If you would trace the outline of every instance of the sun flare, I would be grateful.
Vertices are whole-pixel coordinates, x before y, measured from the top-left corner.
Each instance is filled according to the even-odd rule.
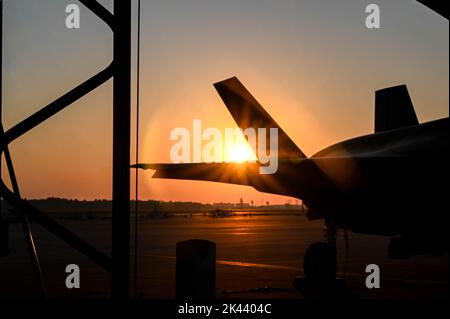
[[[255,157],[249,145],[247,145],[243,143],[238,143],[229,147],[226,151],[226,160],[232,162],[243,163],[243,162],[255,160]]]

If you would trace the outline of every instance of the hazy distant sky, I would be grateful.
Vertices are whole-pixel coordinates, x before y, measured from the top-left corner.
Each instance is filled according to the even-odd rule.
[[[170,130],[175,127],[192,127],[192,119],[201,119],[205,127],[236,127],[213,87],[213,83],[236,75],[308,156],[337,141],[373,132],[374,108],[374,90],[394,85],[407,83],[420,122],[448,116],[449,41],[448,21],[415,1],[329,0],[158,0],[142,0],[141,115],[140,162],[169,162]],[[81,5],[81,29],[68,31],[65,26],[65,6],[76,1],[56,0],[4,0],[4,57],[3,118],[5,129],[9,128],[107,65],[111,61],[112,36],[108,28]],[[53,196],[90,199],[111,197],[112,100],[111,81],[10,145],[23,196],[30,198]],[[284,202],[286,198],[259,193],[247,187],[201,182],[150,180],[151,172],[140,172],[140,197],[170,200],[197,200],[210,202],[246,200]],[[365,6],[376,2],[381,8],[381,30],[368,30],[365,26]],[[99,1],[112,10],[111,1]],[[134,144],[131,155],[134,160]]]

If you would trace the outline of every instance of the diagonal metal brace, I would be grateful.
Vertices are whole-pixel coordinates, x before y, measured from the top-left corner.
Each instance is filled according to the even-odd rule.
[[[9,190],[2,180],[0,182],[0,192],[6,201],[20,211],[26,213],[29,218],[40,224],[47,230],[54,234],[74,248],[84,254],[106,270],[110,272],[112,262],[111,258],[103,254],[95,248],[79,237],[71,232],[48,216],[36,208],[28,202]]]
[[[105,8],[95,0],[79,0],[79,2],[86,6],[89,9],[95,14],[109,26],[114,33],[115,30],[115,18],[113,14],[112,14]]]
[[[5,132],[3,136],[0,136],[0,147],[3,148],[22,135],[48,119],[63,109],[77,100],[95,89],[113,77],[114,73],[113,62],[110,65],[89,79],[54,101],[49,104],[14,126]]]
[[[5,132],[0,132],[0,156],[6,151],[9,144],[24,134],[56,114],[80,98],[89,93],[113,77],[115,73],[114,60],[104,69],[92,77],[22,121]],[[71,232],[9,189],[0,176],[0,194],[8,203],[20,211],[24,212],[31,219],[39,223],[47,230],[54,234],[74,248],[84,254],[106,270],[112,272],[112,259],[102,253],[85,241]],[[81,0],[79,1],[89,9],[109,26],[114,33],[116,27],[115,16],[95,0]]]

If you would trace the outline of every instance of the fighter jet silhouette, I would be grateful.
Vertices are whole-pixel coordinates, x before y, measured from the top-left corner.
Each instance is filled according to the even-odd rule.
[[[258,191],[295,197],[301,199],[308,208],[308,219],[324,219],[326,227],[326,238],[329,243],[334,244],[338,227],[358,233],[383,235],[393,237],[389,246],[390,257],[405,258],[415,254],[437,255],[448,252],[449,244],[449,198],[449,117],[420,124],[417,117],[406,86],[402,85],[379,90],[375,95],[375,122],[374,133],[349,139],[328,147],[308,158],[254,98],[236,77],[213,84],[237,124],[243,130],[251,127],[257,132],[259,128],[278,128],[279,163],[277,172],[272,175],[259,174],[260,163],[214,163],[168,164],[137,164],[132,167],[156,170],[152,178],[162,178],[210,181],[253,186]],[[418,1],[448,19],[448,14],[442,5],[424,0]]]
[[[278,128],[279,160],[277,173],[263,176],[259,171],[260,163],[197,163],[175,164],[138,164],[133,167],[156,170],[152,178],[160,178],[211,181],[252,186],[262,192],[290,196],[301,199],[308,208],[308,219],[324,219],[328,230],[327,239],[333,244],[337,228],[344,228],[359,233],[397,236],[390,244],[391,257],[406,257],[416,253],[439,254],[448,251],[448,202],[449,118],[419,124],[414,108],[405,85],[388,88],[376,92],[375,113],[375,132],[338,143],[324,149],[308,158],[247,90],[237,78],[233,77],[214,85],[238,126],[244,130],[251,127],[257,132],[259,128]]]

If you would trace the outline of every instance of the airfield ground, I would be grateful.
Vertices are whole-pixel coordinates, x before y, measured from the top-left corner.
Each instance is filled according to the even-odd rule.
[[[304,298],[298,292],[291,291],[293,278],[303,273],[302,265],[303,255],[308,245],[323,238],[322,221],[311,222],[302,216],[274,214],[269,216],[236,216],[224,218],[215,218],[200,216],[143,220],[139,225],[138,262],[138,298],[173,298],[175,291],[175,246],[178,241],[196,238],[212,240],[217,246],[217,298]],[[405,260],[392,260],[387,257],[388,238],[349,233],[350,246],[346,282],[355,295],[362,298],[448,298],[448,256],[434,257],[419,256]],[[109,296],[110,276],[89,260],[37,225],[32,225],[50,298],[105,298]],[[33,298],[39,296],[20,226],[16,224],[11,227],[11,255],[0,260],[0,298]],[[61,221],[69,228],[106,253],[110,254],[111,220],[87,220],[83,221]],[[68,290],[65,285],[65,267],[69,264],[79,264],[81,271],[81,288]],[[367,289],[365,285],[365,267],[369,264],[378,264],[381,270],[381,289]],[[338,256],[339,272],[343,269],[345,252],[343,236],[341,231],[338,238]],[[285,289],[272,292],[251,290],[265,287]]]

